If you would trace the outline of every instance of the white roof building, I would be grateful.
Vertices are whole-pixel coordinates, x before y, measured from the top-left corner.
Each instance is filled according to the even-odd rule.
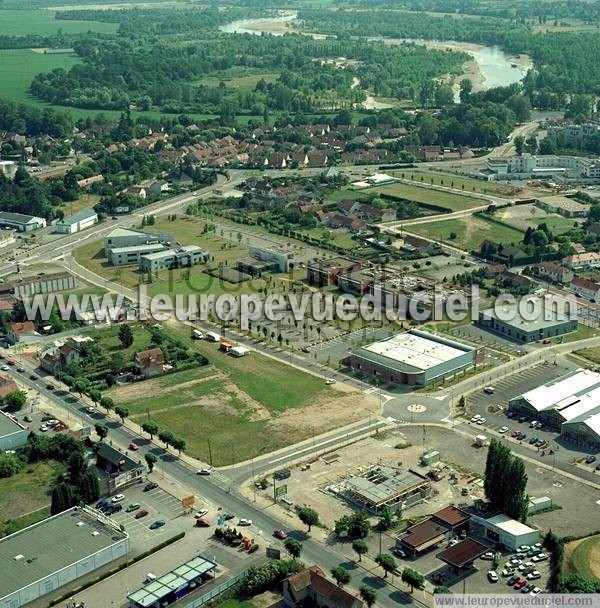
[[[540,531],[530,527],[503,514],[499,514],[488,518],[476,514],[472,514],[472,522],[483,527],[486,538],[490,539],[497,543],[502,545],[509,549],[513,550],[522,545],[531,545],[540,541]]]

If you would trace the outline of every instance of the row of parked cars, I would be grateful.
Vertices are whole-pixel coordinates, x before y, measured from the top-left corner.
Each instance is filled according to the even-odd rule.
[[[533,545],[521,545],[516,552],[505,564],[501,572],[501,576],[507,579],[506,584],[523,593],[528,593],[531,595],[537,595],[542,591],[533,581],[540,579],[542,575],[537,569],[538,564],[548,559],[548,556],[543,551],[541,542]],[[495,583],[499,582],[499,577],[496,571],[492,570],[488,572],[488,578],[490,582]],[[481,559],[493,559],[495,555],[493,552],[487,552]]]
[[[123,503],[126,498],[124,494],[120,493],[108,498],[102,499],[96,503],[95,507],[107,515],[112,515],[123,510]],[[135,512],[134,519],[140,519],[146,517],[149,513],[146,509],[142,509],[140,503],[130,503],[125,510],[128,514]],[[167,524],[164,520],[160,519],[150,523],[149,529],[157,529]],[[149,491],[158,487],[157,482],[149,482],[144,487],[144,492]]]

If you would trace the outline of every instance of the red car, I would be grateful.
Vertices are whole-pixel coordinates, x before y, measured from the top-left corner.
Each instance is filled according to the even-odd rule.
[[[57,432],[60,431],[64,430],[66,427],[63,423],[60,422],[53,426],[53,431]]]
[[[7,360],[8,365],[10,366],[14,366],[16,365],[16,361],[11,359]]]
[[[527,580],[525,579],[520,579],[514,584],[513,588],[516,590],[520,590],[527,582]]]
[[[275,531],[274,529],[273,535],[277,538],[282,539],[286,539],[288,535],[287,534],[284,530],[280,529],[276,529]]]
[[[206,519],[202,518],[197,518],[195,524],[195,526],[200,527],[210,527],[210,524]]]
[[[129,449],[131,449],[133,451],[137,451],[139,449],[138,445],[134,442],[132,441],[129,445]]]
[[[516,429],[512,431],[511,436],[512,438],[517,437],[520,433],[521,432],[517,429]]]
[[[148,511],[146,510],[139,510],[135,515],[135,519],[140,519],[148,515]]]

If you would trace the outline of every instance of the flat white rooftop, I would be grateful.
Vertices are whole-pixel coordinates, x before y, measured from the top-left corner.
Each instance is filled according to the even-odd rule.
[[[367,346],[362,349],[397,362],[407,364],[419,369],[426,370],[464,355],[468,349],[461,349],[412,333],[401,333],[393,337]]]
[[[519,536],[536,532],[538,532],[537,530],[507,516],[507,515],[499,514],[485,521],[486,523],[492,525],[498,529],[500,529],[514,536]]]
[[[600,388],[600,374],[590,370],[580,368],[554,381],[543,385],[521,395],[537,412],[549,409],[556,409],[563,410],[577,403],[595,400],[593,405],[598,406],[600,393],[596,391]],[[577,415],[584,413],[580,411]]]

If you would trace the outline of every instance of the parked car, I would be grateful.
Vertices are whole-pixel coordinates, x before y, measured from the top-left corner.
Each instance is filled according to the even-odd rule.
[[[224,512],[222,515],[222,516],[225,521],[230,520],[234,518],[234,515],[227,512]]]
[[[495,583],[497,583],[499,579],[498,576],[498,574],[494,571],[488,571],[487,576],[490,582]]]
[[[23,367],[20,366],[16,368],[18,372],[22,373],[26,371]]]
[[[501,434],[505,434],[504,433],[508,432],[509,428],[507,426],[503,426],[497,431]]]
[[[130,450],[135,451],[139,450],[139,446],[134,442],[130,442],[129,447]]]
[[[150,491],[154,489],[159,487],[159,484],[155,482],[148,482],[144,487],[143,491],[145,492]]]
[[[198,475],[210,475],[211,473],[210,469],[206,468],[203,468],[196,471],[197,476]]]
[[[117,503],[123,501],[125,498],[126,497],[122,494],[117,494],[111,498],[111,502],[113,503]]]
[[[251,526],[252,524],[252,519],[240,518],[238,522],[238,525],[241,526]]]
[[[480,417],[476,422],[476,424],[481,425],[485,424],[487,422],[486,418],[482,417]]]
[[[539,554],[533,557],[532,560],[535,564],[536,563],[547,560],[549,556],[544,553],[539,553]]]
[[[515,438],[519,436],[522,433],[517,429],[516,429],[512,431],[511,436],[511,437]]]
[[[595,455],[588,455],[585,460],[586,464],[590,464],[596,461],[596,459],[597,459]]]
[[[195,519],[195,526],[198,527],[210,527],[210,523],[204,518],[200,517]]]
[[[336,380],[333,378],[328,378],[325,380],[325,384],[328,385],[332,385],[336,383]]]
[[[533,571],[527,574],[527,575],[528,580],[534,580],[540,578],[541,578],[541,574],[539,571],[535,570],[533,570]]]
[[[14,366],[16,365],[16,361],[12,359],[8,359],[7,362],[8,365],[10,366]]]
[[[528,583],[522,587],[521,592],[522,593],[528,593],[535,587],[534,583]]]
[[[66,427],[67,426],[63,423],[61,421],[53,426],[53,431],[58,432],[64,430]]]
[[[523,423],[527,421],[527,417],[526,416],[522,416],[518,418],[518,422],[521,423]]]
[[[31,416],[29,415],[25,415],[23,419],[26,422],[31,423],[33,420]]]
[[[494,387],[490,386],[488,386],[483,389],[485,393],[489,395],[493,394],[495,390]]]
[[[166,525],[166,522],[163,520],[157,520],[150,524],[149,528],[153,530],[156,529],[157,529]]]
[[[130,503],[126,509],[126,512],[132,512],[137,510],[140,508],[140,504],[138,503]]]
[[[515,584],[514,583],[513,587],[515,590],[520,590],[526,583],[526,579],[523,579],[519,578]]]
[[[280,529],[275,529],[277,530],[274,530],[273,534],[276,538],[283,539],[287,538],[288,535],[287,534],[284,530]]]
[[[121,504],[110,504],[106,507],[105,512],[107,515],[111,515],[115,513],[120,512],[123,508]]]
[[[148,511],[146,510],[139,510],[135,515],[135,519],[140,519],[148,515]]]
[[[407,554],[402,548],[398,547],[394,547],[393,551],[394,555],[403,559],[405,559],[407,558]]]
[[[54,385],[53,385],[49,383],[49,384],[46,385],[46,389],[51,391],[55,389]]]
[[[470,420],[470,422],[475,423],[482,417],[478,414],[475,414]]]
[[[95,506],[96,509],[102,509],[106,508],[110,504],[108,500],[104,499],[101,499]]]
[[[494,558],[494,552],[490,551],[486,552],[481,556],[482,561],[483,560],[493,560]]]
[[[509,564],[516,567],[516,566],[520,565],[522,560],[521,559],[517,557],[514,557],[509,560]]]
[[[513,586],[519,579],[520,581],[519,576],[515,575],[514,575],[507,580],[507,585],[509,586]]]
[[[197,518],[201,518],[208,514],[208,509],[206,508],[202,508],[204,509],[200,509],[195,513],[194,517]]]
[[[521,572],[525,571],[527,568],[532,567],[534,566],[533,562],[529,561],[522,564],[518,567],[518,570]]]
[[[39,428],[40,431],[43,432],[47,432],[48,430],[48,426],[46,424],[42,424]]]
[[[527,434],[522,432],[518,435],[517,439],[520,441],[522,441],[527,438]]]
[[[530,437],[529,444],[533,445],[533,444],[537,443],[538,439],[537,437],[532,437],[531,439]]]
[[[541,589],[539,587],[535,587],[530,591],[530,595],[536,595],[540,593],[541,593]]]
[[[537,421],[534,420],[530,422],[529,427],[533,429],[537,427]]]
[[[506,567],[502,570],[501,575],[503,577],[510,577],[514,575],[514,569],[507,567]]]

